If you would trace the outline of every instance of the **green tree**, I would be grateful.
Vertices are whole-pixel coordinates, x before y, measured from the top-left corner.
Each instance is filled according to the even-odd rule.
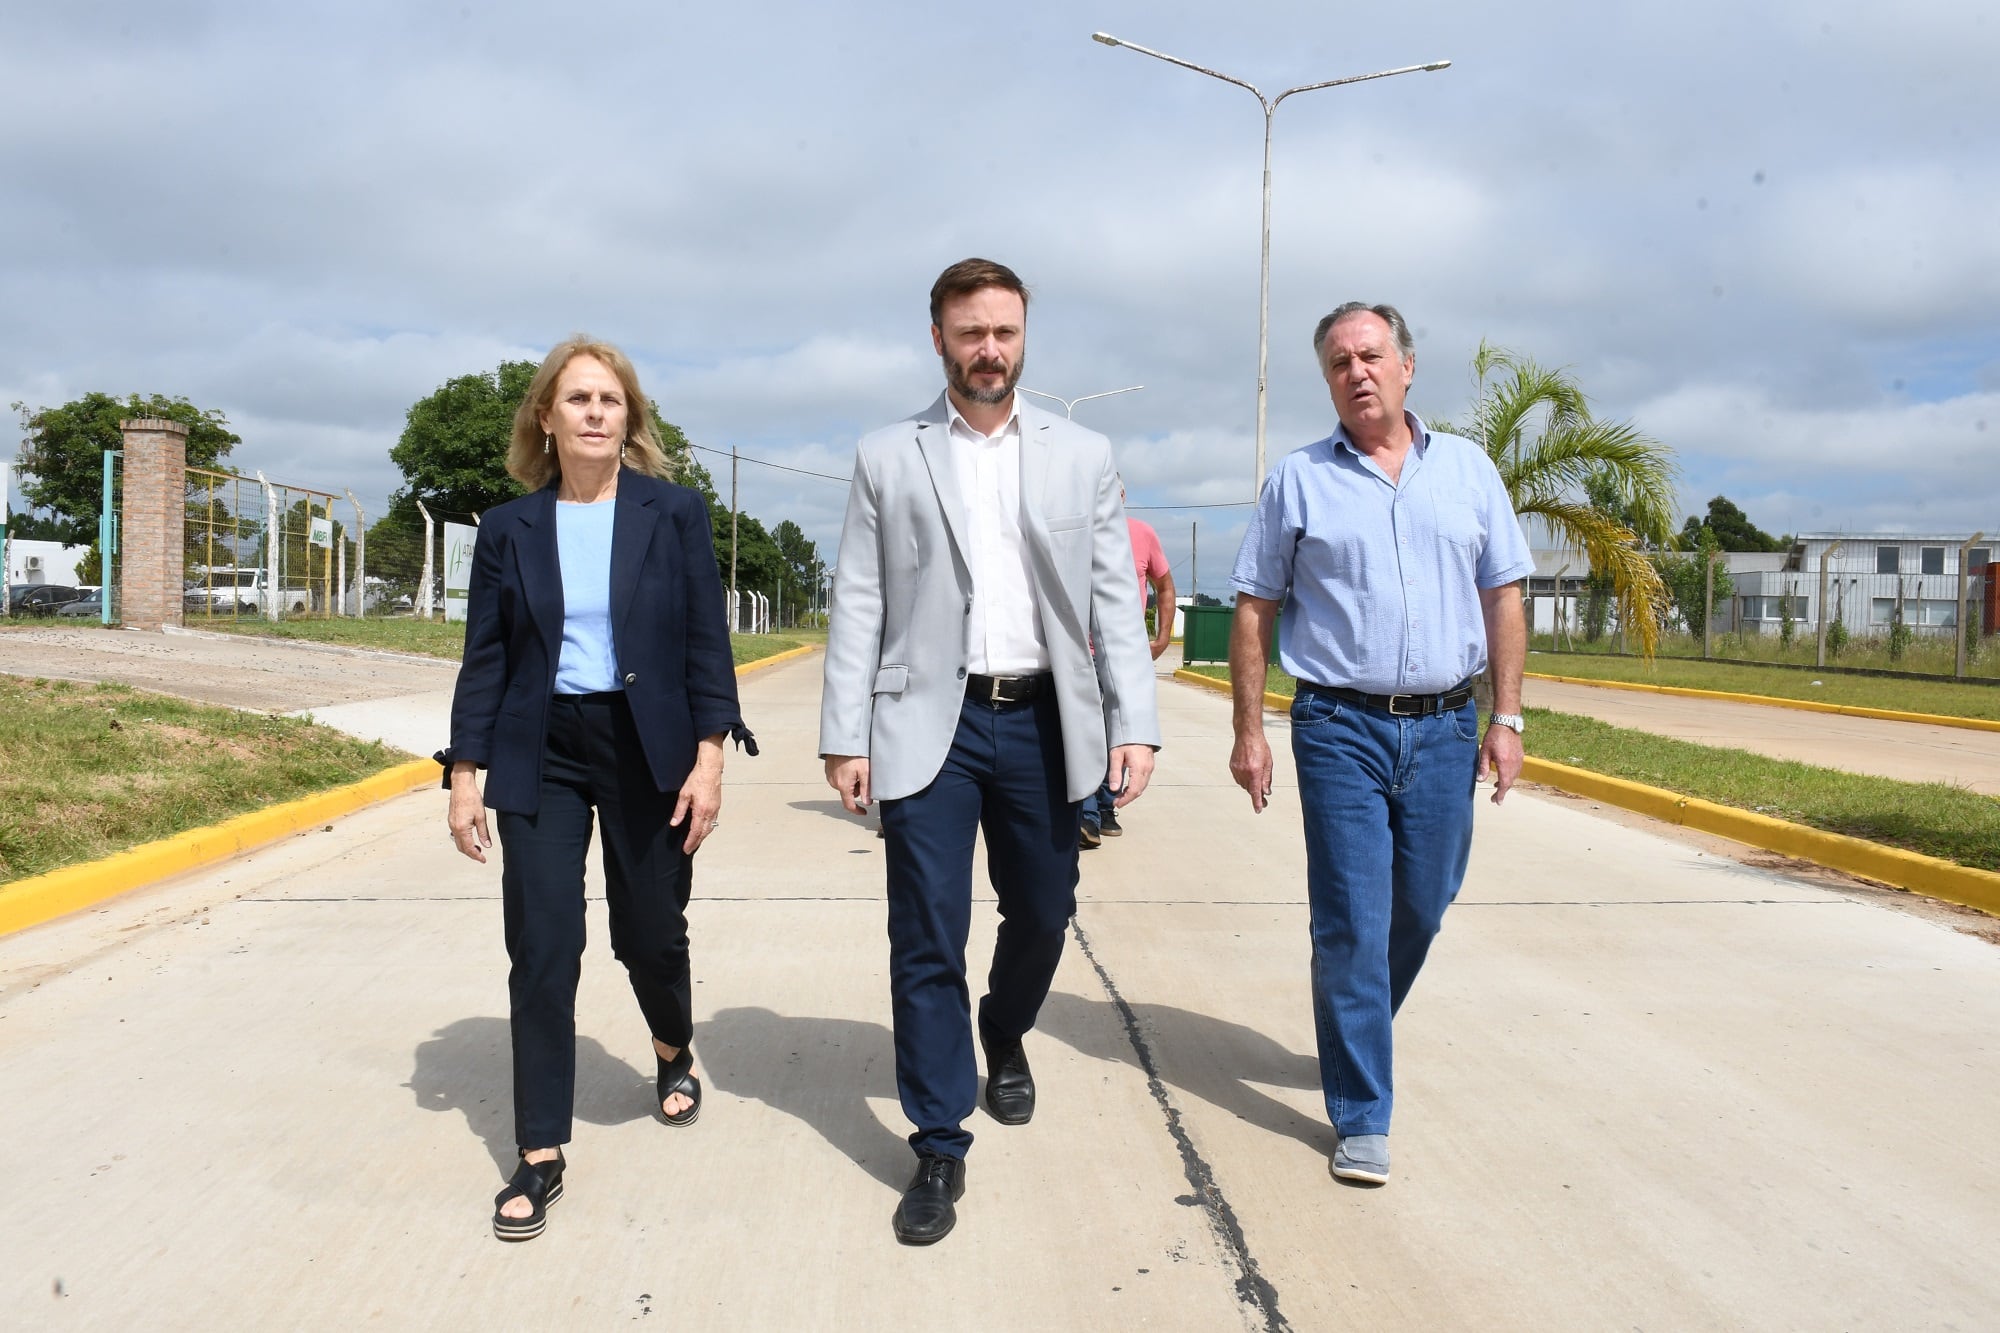
[[[94,391],[58,407],[29,409],[23,402],[13,402],[24,436],[19,462],[24,474],[21,492],[33,507],[53,513],[61,541],[80,545],[95,540],[102,505],[103,453],[123,448],[120,419],[163,418],[187,425],[187,462],[190,467],[215,468],[242,439],[228,428],[226,416],[219,410],[198,408],[183,397],[131,395],[123,400]]]
[[[1708,616],[1725,604],[1734,593],[1733,579],[1718,561],[1714,573],[1711,599],[1704,602],[1705,564],[1720,551],[1714,534],[1705,528],[1698,532],[1694,550],[1687,554],[1665,554],[1659,557],[1660,573],[1668,592],[1668,604],[1662,608],[1662,622],[1676,618],[1693,636],[1703,635]]]
[[[1482,341],[1472,363],[1478,389],[1467,424],[1438,427],[1480,443],[1496,466],[1518,515],[1540,523],[1555,542],[1584,551],[1593,571],[1608,575],[1626,623],[1638,632],[1642,654],[1652,655],[1667,594],[1661,576],[1642,547],[1663,545],[1671,536],[1671,512],[1676,469],[1669,450],[1626,422],[1600,421],[1592,415],[1586,395],[1568,371],[1553,370]],[[1609,508],[1592,499],[1593,483]]]
[[[29,513],[11,515],[7,523],[9,539],[35,541],[65,541],[63,522],[52,516]]]
[[[788,519],[780,523],[773,534],[784,568],[784,606],[790,608],[789,616],[781,614],[779,624],[798,624],[804,613],[811,609],[820,569],[816,545],[808,539],[796,523]]]
[[[1738,506],[1719,494],[1709,501],[1705,518],[1687,517],[1681,532],[1681,543],[1684,549],[1693,548],[1698,530],[1707,529],[1713,533],[1720,550],[1727,552],[1774,552],[1786,549],[1787,543],[1760,530]]]

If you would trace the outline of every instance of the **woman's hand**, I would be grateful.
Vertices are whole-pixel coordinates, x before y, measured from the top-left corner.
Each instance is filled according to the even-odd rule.
[[[485,849],[492,846],[483,802],[477,780],[477,765],[469,761],[458,761],[452,765],[447,819],[448,827],[455,848],[462,854],[482,864],[486,861]]]
[[[725,733],[717,733],[699,741],[694,768],[680,790],[679,798],[669,826],[680,827],[685,820],[688,827],[683,849],[691,855],[719,824]]]

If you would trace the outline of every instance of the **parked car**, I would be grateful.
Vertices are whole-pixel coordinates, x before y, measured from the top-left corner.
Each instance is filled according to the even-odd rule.
[[[57,609],[56,614],[61,617],[70,618],[86,618],[92,620],[101,620],[104,606],[102,588],[86,588],[78,590],[83,594],[76,600],[62,604]]]
[[[14,615],[41,616],[54,615],[59,607],[79,599],[83,594],[75,587],[67,585],[37,584],[14,584],[9,587],[10,607]]]

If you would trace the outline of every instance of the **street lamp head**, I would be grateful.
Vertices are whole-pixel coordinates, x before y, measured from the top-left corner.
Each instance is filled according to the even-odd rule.
[[[1106,46],[1115,47],[1123,45],[1121,40],[1107,33],[1101,31],[1092,34],[1092,40]]]
[[[1452,63],[1449,59],[1426,64],[1420,67],[1424,71],[1436,71],[1446,69],[1450,67]]]

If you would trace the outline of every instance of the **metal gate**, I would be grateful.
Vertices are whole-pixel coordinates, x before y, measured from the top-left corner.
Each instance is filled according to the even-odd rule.
[[[260,477],[190,468],[186,471],[184,616],[189,624],[208,619],[330,617],[339,613],[340,589],[345,586],[351,534],[332,514],[334,495],[308,488],[268,482]]]

